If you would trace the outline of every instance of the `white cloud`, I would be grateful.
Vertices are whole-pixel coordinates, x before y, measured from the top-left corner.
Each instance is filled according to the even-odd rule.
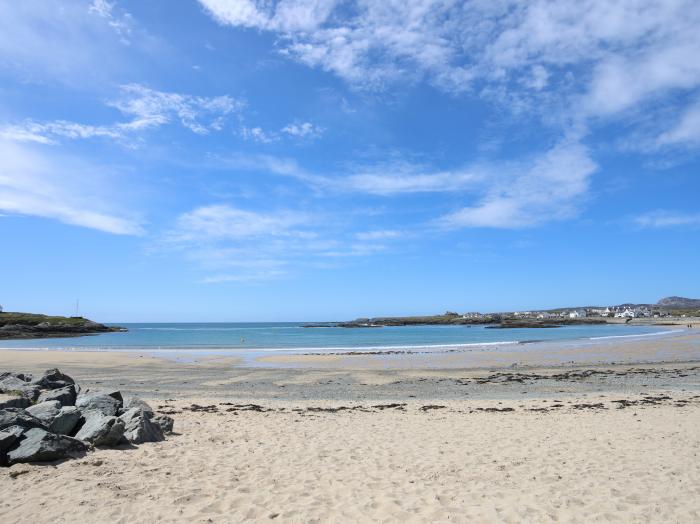
[[[363,193],[384,196],[418,193],[466,191],[478,187],[483,181],[484,174],[478,166],[472,168],[442,171],[432,171],[424,166],[403,162],[382,163],[370,166],[359,166],[334,174],[319,174],[310,172],[299,166],[295,160],[288,158],[280,158],[269,155],[247,155],[240,154],[222,158],[215,158],[214,162],[231,169],[246,169],[269,173],[275,175],[293,178],[320,191]]]
[[[235,1],[223,0],[199,0],[205,8],[219,23],[246,27],[284,31],[310,31],[315,29],[326,20],[338,2],[337,0],[281,0],[277,2],[271,2],[263,0],[239,0]]]
[[[111,28],[121,37],[121,41],[125,44],[130,44],[129,37],[132,30],[131,26],[133,22],[130,13],[122,11],[118,13],[115,9],[115,4],[104,0],[93,0],[89,8],[89,12],[94,13],[104,19]]]
[[[156,41],[136,25],[130,14],[110,2],[103,1],[75,0],[68,2],[60,0],[23,0],[0,2],[0,70],[8,70],[18,75],[24,81],[39,81],[54,80],[82,86],[109,78],[113,73],[130,67],[124,52],[150,52]]]
[[[676,106],[681,113],[686,105],[679,93],[696,93],[700,87],[700,6],[695,0],[620,0],[606,3],[598,0],[469,1],[431,0],[391,0],[380,2],[361,0],[323,2],[324,8],[313,11],[313,2],[296,3],[271,0],[200,0],[210,15],[221,24],[275,32],[280,53],[309,66],[329,71],[357,87],[374,89],[423,80],[452,94],[468,92],[506,106],[513,112],[534,114],[566,131],[572,126],[584,132],[597,118],[619,118],[628,112],[648,110],[661,100]],[[291,4],[299,6],[295,16],[289,16]],[[667,130],[656,128],[656,136]],[[313,17],[299,14],[314,11]],[[663,138],[673,141],[672,134]]]
[[[575,216],[582,199],[586,196],[592,175],[597,168],[584,147],[576,143],[562,143],[531,162],[518,165],[493,166],[492,185],[483,187],[485,194],[476,205],[466,207],[445,216],[437,221],[438,225],[449,228],[472,227],[521,228],[529,227],[553,220],[558,220]]]
[[[700,213],[688,213],[664,210],[657,210],[636,217],[632,220],[638,227],[645,228],[661,228],[684,227],[700,227]]]
[[[476,169],[430,172],[425,172],[425,168],[403,163],[375,166],[370,169],[364,170],[342,177],[335,177],[327,180],[326,185],[344,191],[359,192],[385,196],[403,194],[433,192],[446,192],[465,191],[477,187],[482,179],[482,174]]]
[[[686,111],[672,128],[664,132],[658,137],[656,142],[658,146],[681,145],[696,145],[700,144],[700,100],[690,107]]]
[[[366,257],[386,251],[387,247],[380,241],[398,237],[387,231],[356,235],[350,231],[353,227],[345,222],[339,225],[322,214],[287,210],[253,211],[227,204],[215,204],[197,208],[179,216],[173,229],[163,237],[162,247],[184,253],[187,258],[207,273],[203,280],[208,283],[257,281],[283,277],[305,267],[318,267],[319,261]]]
[[[261,127],[243,127],[241,130],[241,135],[244,139],[266,144],[271,143],[277,140],[277,136],[264,131]]]
[[[115,210],[115,196],[119,193],[111,188],[108,175],[103,168],[64,156],[57,155],[49,157],[37,150],[10,142],[0,140],[0,212],[43,217],[57,220],[64,223],[81,226],[115,234],[128,235],[138,235],[143,233],[143,228],[139,220],[122,211]]]
[[[395,230],[373,230],[371,231],[367,231],[356,233],[356,238],[360,240],[383,240],[402,238],[405,234],[401,231]]]
[[[227,115],[240,110],[244,106],[243,102],[229,96],[203,97],[158,91],[139,84],[131,84],[120,87],[120,97],[107,102],[131,120],[105,125],[91,125],[61,120],[48,122],[26,121],[20,124],[10,124],[0,128],[0,137],[11,140],[36,142],[45,144],[54,143],[60,138],[77,139],[104,137],[115,139],[124,139],[131,134],[163,126],[176,121],[193,132],[202,135],[221,129]]]
[[[233,240],[256,237],[269,237],[292,236],[303,237],[311,234],[297,229],[299,226],[308,225],[311,218],[305,214],[291,211],[282,211],[274,213],[262,213],[245,210],[223,204],[200,207],[179,217],[176,230],[172,238],[179,241],[188,240],[217,240],[226,239]]]
[[[296,138],[302,139],[319,138],[323,133],[323,128],[317,126],[310,122],[296,122],[287,125],[281,129],[281,132]]]
[[[260,143],[267,144],[280,141],[283,138],[294,138],[300,140],[310,140],[320,138],[324,131],[324,129],[310,122],[298,122],[296,121],[283,127],[278,131],[274,131],[266,130],[259,126],[249,127],[245,126],[241,128],[240,134],[244,139]]]

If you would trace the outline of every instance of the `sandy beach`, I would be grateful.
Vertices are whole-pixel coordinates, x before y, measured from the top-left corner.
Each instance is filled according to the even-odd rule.
[[[0,469],[1,512],[3,523],[37,522],[222,522],[259,521],[302,522],[697,522],[700,515],[700,363],[691,361],[578,365],[543,365],[432,369],[362,366],[369,356],[346,368],[337,358],[334,367],[248,368],[231,358],[212,358],[183,363],[147,355],[102,352],[16,351],[0,351],[3,368],[33,372],[57,366],[89,388],[116,388],[145,397],[157,411],[174,417],[176,433],[163,442],[144,444],[132,449],[98,449],[79,459],[48,465],[18,465]],[[698,351],[697,334],[674,343]]]

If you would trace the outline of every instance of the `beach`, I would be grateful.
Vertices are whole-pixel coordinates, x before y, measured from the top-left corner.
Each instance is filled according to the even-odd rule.
[[[414,366],[398,366],[407,356],[398,356],[395,365],[381,365],[382,355],[325,359],[318,368],[318,355],[288,367],[247,367],[234,357],[211,357],[183,362],[143,353],[0,350],[3,368],[37,373],[56,366],[90,389],[116,388],[146,398],[157,411],[175,418],[175,433],[162,442],[144,444],[132,449],[98,449],[81,458],[51,465],[20,464],[0,470],[2,522],[229,522],[252,521],[310,522],[555,522],[694,522],[700,518],[700,362],[679,358],[699,349],[700,335],[690,333],[674,338],[676,362],[649,362],[554,364],[544,359],[513,367],[504,359],[489,366],[420,369]],[[639,340],[619,346],[626,355],[648,357],[654,344],[659,352],[667,341]]]

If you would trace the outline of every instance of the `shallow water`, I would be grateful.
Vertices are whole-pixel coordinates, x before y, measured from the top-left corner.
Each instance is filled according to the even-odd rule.
[[[579,325],[556,328],[533,328],[489,329],[484,326],[411,326],[372,328],[306,328],[300,323],[133,323],[121,324],[130,331],[123,333],[108,333],[84,337],[29,340],[0,341],[0,348],[114,350],[183,350],[215,354],[282,351],[322,353],[331,352],[403,350],[441,351],[474,347],[502,346],[532,342],[607,340],[617,338],[649,337],[669,333],[655,326],[597,325]]]

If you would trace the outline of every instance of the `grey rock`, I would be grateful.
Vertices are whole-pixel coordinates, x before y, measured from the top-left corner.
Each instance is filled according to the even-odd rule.
[[[92,411],[97,410],[108,416],[114,416],[122,406],[123,402],[120,392],[100,391],[102,392],[79,394],[76,400],[75,405],[83,411]]]
[[[4,409],[9,407],[20,408],[24,408],[29,407],[30,403],[29,399],[17,393],[0,393],[0,409]]]
[[[125,399],[123,405],[123,413],[133,408],[140,408],[146,411],[153,413],[154,411],[153,409],[147,402],[140,398],[135,396],[130,396]]]
[[[21,436],[24,433],[25,429],[18,426],[11,426],[0,432],[0,466],[4,466],[7,465],[7,452],[13,447],[15,443]]]
[[[11,426],[18,426],[27,429],[37,428],[44,429],[48,429],[42,421],[28,413],[24,409],[14,408],[7,408],[0,411],[0,431],[1,431]]]
[[[164,440],[163,432],[160,426],[152,420],[154,413],[136,407],[130,409],[119,417],[124,421],[125,425],[124,435],[129,442],[136,444],[147,442],[155,442]]]
[[[76,439],[63,435],[56,435],[39,428],[33,428],[25,432],[22,439],[17,447],[7,453],[8,464],[12,464],[28,462],[47,462],[77,456],[85,452],[87,447],[84,443]]]
[[[53,419],[57,416],[61,408],[61,404],[55,400],[43,402],[25,409],[26,412],[40,420],[48,427],[52,423]]]
[[[164,415],[157,415],[153,417],[152,421],[160,426],[163,433],[168,434],[173,432],[174,421],[171,417]]]
[[[9,377],[15,378],[25,382],[30,382],[33,377],[31,374],[17,373],[11,372],[4,371],[6,372],[0,372],[0,383],[4,380]]]
[[[114,416],[108,416],[97,410],[83,412],[84,422],[82,426],[75,436],[79,440],[91,443],[95,446],[104,446],[109,447],[118,445],[123,440],[125,427],[124,421]]]
[[[43,402],[51,400],[59,401],[62,406],[71,406],[75,405],[76,397],[77,397],[75,387],[74,385],[69,385],[61,388],[44,391],[39,395],[38,402]]]
[[[63,406],[60,410],[51,423],[49,428],[51,432],[64,435],[70,435],[76,427],[82,416],[80,410],[74,406]]]
[[[36,400],[39,396],[40,390],[39,386],[34,385],[24,379],[26,375],[20,374],[4,373],[0,378],[0,392],[16,392],[32,401]]]
[[[75,383],[75,381],[69,376],[64,374],[56,368],[45,371],[41,377],[32,381],[32,383],[44,389],[55,389],[62,388]]]

